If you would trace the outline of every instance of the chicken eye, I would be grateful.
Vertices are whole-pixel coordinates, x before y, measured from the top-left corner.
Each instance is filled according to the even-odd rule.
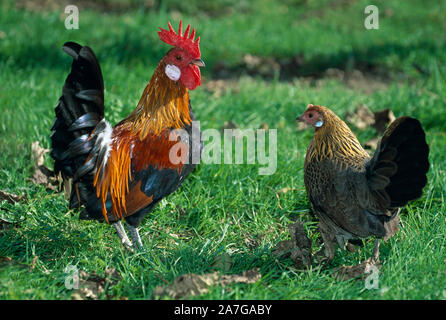
[[[177,55],[176,58],[178,61],[182,60],[182,59],[181,55]]]
[[[311,113],[309,113],[308,116],[310,119],[313,118],[313,114]]]

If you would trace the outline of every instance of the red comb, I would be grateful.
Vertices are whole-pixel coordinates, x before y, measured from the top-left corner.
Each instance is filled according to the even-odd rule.
[[[199,58],[201,56],[200,51],[199,45],[200,37],[198,37],[194,42],[195,34],[195,29],[193,29],[189,37],[190,23],[187,27],[185,31],[183,37],[182,30],[182,21],[180,21],[179,27],[178,34],[176,34],[169,21],[168,23],[169,31],[164,29],[160,28],[161,31],[158,32],[160,39],[164,42],[175,47],[181,48],[187,51],[192,55]]]

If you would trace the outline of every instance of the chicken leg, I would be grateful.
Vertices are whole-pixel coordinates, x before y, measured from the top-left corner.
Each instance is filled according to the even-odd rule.
[[[323,239],[324,247],[318,252],[315,255],[320,262],[323,263],[327,263],[333,260],[333,259],[335,255],[335,235],[330,229],[324,222],[320,221],[318,224],[318,228],[322,238]]]
[[[143,245],[140,237],[138,229],[128,224],[128,228],[130,232],[130,235],[132,239],[134,249],[138,251],[139,250],[143,249]]]
[[[120,239],[122,244],[128,249],[132,251],[132,249],[137,250],[143,249],[143,245],[139,234],[138,229],[130,225],[128,225],[128,226],[132,240],[132,242],[130,242],[130,241],[123,226],[121,221],[119,221],[113,224],[115,228]],[[133,246],[132,244],[133,241]]]
[[[376,263],[377,262],[379,261],[379,253],[380,239],[378,238],[376,238],[375,241],[373,254],[371,258],[372,261]]]
[[[131,248],[132,246],[132,244],[129,239],[126,233],[121,221],[119,221],[113,224],[120,239],[122,244],[127,248]]]

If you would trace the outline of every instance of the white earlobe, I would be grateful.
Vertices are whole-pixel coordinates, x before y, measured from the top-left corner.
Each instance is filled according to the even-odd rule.
[[[323,125],[323,121],[321,120],[320,120],[316,122],[314,126],[318,128],[322,126]]]
[[[165,73],[171,80],[176,81],[181,77],[181,72],[179,68],[174,65],[168,64],[165,68]]]

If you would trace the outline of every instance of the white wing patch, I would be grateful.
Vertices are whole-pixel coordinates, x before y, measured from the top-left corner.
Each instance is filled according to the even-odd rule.
[[[111,150],[113,127],[104,119],[97,125],[95,131],[95,135],[97,136],[94,148],[93,149],[93,153],[98,155],[97,163],[102,163],[103,168],[106,164]]]

